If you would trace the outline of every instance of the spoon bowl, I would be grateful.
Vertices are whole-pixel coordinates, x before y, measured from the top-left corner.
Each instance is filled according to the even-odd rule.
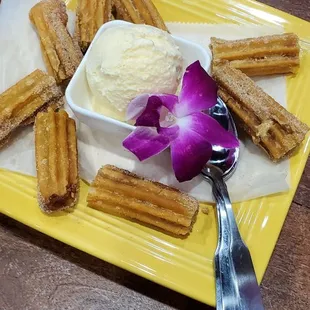
[[[210,169],[210,165],[214,166],[218,168],[222,171],[224,180],[227,180],[234,172],[237,166],[239,155],[239,147],[231,149],[227,149],[216,145],[212,147],[213,152],[211,158],[206,165],[202,172],[203,176],[207,178],[210,174],[207,169]],[[231,132],[238,138],[238,135],[236,127],[232,117],[228,109],[225,104],[219,96],[218,96],[216,105],[210,109],[209,113],[218,123],[222,125],[222,127]]]

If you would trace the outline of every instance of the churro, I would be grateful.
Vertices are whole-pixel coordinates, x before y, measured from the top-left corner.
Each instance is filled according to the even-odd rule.
[[[60,0],[43,0],[34,6],[30,11],[29,16],[31,21],[36,28],[40,39],[43,56],[47,69],[50,75],[54,76],[58,84],[68,81],[73,75],[77,68],[82,58],[82,53],[77,43],[71,37],[66,27],[68,19],[65,3]]]
[[[98,210],[153,226],[175,235],[186,235],[190,233],[199,205],[197,200],[183,193],[178,190],[159,183],[146,180],[130,172],[110,165],[106,165],[98,171],[96,178],[91,185],[87,199],[88,206]]]
[[[231,66],[242,71],[249,76],[257,76],[288,73],[296,73],[299,67],[299,55],[300,49],[298,36],[292,33],[285,33],[287,34],[265,36],[240,40],[226,40],[215,38],[211,38],[211,42],[210,46],[213,56],[213,60],[212,67],[216,66],[219,62],[227,60],[229,61]]]
[[[76,24],[74,38],[76,38],[82,51],[86,52],[96,33],[102,24],[112,20],[112,0],[80,0],[78,3]]]
[[[63,105],[63,95],[54,78],[39,70],[36,70],[25,77],[13,86],[0,95],[0,147],[8,140],[10,134],[19,127],[33,123],[35,115],[40,111],[46,109],[50,106],[55,109]]]
[[[131,22],[137,24],[145,24],[153,26],[159,28],[163,30],[168,31],[166,26],[163,20],[158,11],[151,0],[113,0],[114,7],[116,12],[116,18]]]
[[[298,120],[294,115],[290,113],[259,87],[246,75],[239,70],[233,68],[227,63],[223,63],[213,67],[213,77],[219,86],[218,94],[223,99],[234,115],[237,122],[250,136],[254,143],[262,147],[273,161],[278,161],[286,157],[291,156],[295,149],[300,145],[309,129],[307,125]]]
[[[47,213],[67,208],[75,205],[77,198],[79,187],[78,166],[77,143],[75,121],[67,116],[69,115],[63,110],[56,112],[49,108],[47,112],[39,112],[35,120],[35,147],[36,163],[38,186],[38,199],[40,208]]]

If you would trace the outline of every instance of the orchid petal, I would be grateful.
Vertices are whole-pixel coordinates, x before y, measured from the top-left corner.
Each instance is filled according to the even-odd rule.
[[[170,94],[158,94],[154,95],[157,96],[162,102],[163,106],[165,106],[169,111],[173,113],[173,112],[175,108],[178,103],[179,98],[178,97],[178,96]]]
[[[158,134],[155,128],[143,127],[137,127],[123,142],[123,146],[138,157],[139,160],[142,161],[148,158],[158,154],[164,150],[170,145],[170,141],[168,137],[164,135]]]
[[[168,139],[169,137],[169,141],[173,141],[174,140],[178,137],[179,131],[179,126],[177,125],[173,125],[175,126],[165,127],[159,127],[157,131],[158,131],[159,134],[167,137]]]
[[[160,115],[160,111],[162,107],[163,106],[161,101],[158,97],[154,96],[150,96],[148,100],[147,104],[144,110],[141,114],[136,120],[135,126],[141,126],[154,127],[158,128],[159,127]]]
[[[211,157],[212,153],[212,148],[211,144],[207,141],[200,135],[193,131],[180,128],[178,138],[174,140],[171,144],[171,155],[173,168],[177,179],[180,182],[188,181],[190,180],[199,174],[204,166]]]
[[[127,122],[129,120],[135,119],[142,113],[146,106],[149,98],[149,94],[143,94],[134,98],[129,104],[127,108],[126,114],[126,118]]]
[[[224,129],[218,122],[208,115],[201,112],[198,112],[179,119],[177,123],[179,127],[188,130],[193,131],[201,136],[205,139],[212,145],[217,145],[226,148],[234,148],[239,146],[239,142],[237,138],[230,132]]]
[[[217,98],[217,85],[215,82],[202,67],[199,61],[194,62],[194,63],[187,67],[186,71],[183,76],[182,89],[179,96],[179,104],[175,106],[174,114],[178,117],[182,117],[191,114],[195,112],[199,112],[210,108],[216,104]]]
[[[170,111],[170,108],[173,109],[173,107],[177,101],[179,97],[172,95],[151,95],[148,99],[146,106],[141,114],[137,117],[136,121],[135,126],[157,127],[161,126],[159,124],[161,116],[161,109],[163,108]]]
[[[150,97],[156,97],[160,98],[161,101],[163,106],[164,106],[171,112],[173,111],[174,107],[178,102],[178,98],[176,95],[164,94],[142,94],[133,99],[129,104],[127,108],[126,117],[127,122],[129,120],[136,119],[143,113],[144,109],[146,109]]]

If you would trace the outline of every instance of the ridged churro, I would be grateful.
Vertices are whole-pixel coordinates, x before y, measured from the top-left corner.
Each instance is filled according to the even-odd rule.
[[[113,0],[113,4],[116,12],[116,18],[131,22],[137,24],[145,24],[153,26],[159,28],[163,30],[168,31],[166,26],[163,20],[158,11],[151,0]]]
[[[68,19],[65,3],[60,0],[43,0],[34,6],[30,11],[29,16],[31,21],[36,28],[40,39],[43,56],[47,69],[50,75],[54,76],[58,84],[68,81],[74,74],[82,58],[82,53],[77,43],[71,37],[66,27]]]
[[[36,164],[38,184],[38,199],[40,208],[47,213],[67,208],[75,205],[77,198],[79,188],[78,165],[77,142],[75,122],[73,119],[69,118],[67,113],[63,110],[56,112],[49,108],[47,112],[39,112],[35,120],[35,144]]]
[[[286,157],[291,156],[295,149],[300,145],[308,131],[309,127],[297,119],[294,115],[290,113],[259,87],[246,75],[239,70],[233,68],[227,63],[223,63],[213,67],[213,77],[219,86],[219,96],[223,99],[234,115],[238,124],[249,134],[254,143],[258,145],[264,149],[272,160],[276,162]]]
[[[222,61],[228,60],[231,66],[242,71],[249,76],[257,76],[288,73],[296,73],[299,67],[299,55],[300,49],[298,36],[292,33],[285,33],[287,34],[265,36],[240,40],[226,40],[215,38],[211,38],[211,42],[210,46],[213,56],[213,61],[212,65],[215,66]]]
[[[24,78],[0,95],[0,147],[7,141],[10,134],[19,127],[33,123],[35,115],[40,111],[52,106],[55,109],[64,104],[63,95],[54,78],[39,70],[36,70]]]
[[[97,175],[90,188],[87,200],[89,207],[118,216],[138,221],[161,229],[167,232],[177,235],[185,235],[190,233],[199,205],[197,200],[175,189],[159,183],[143,179],[134,174],[110,165],[106,165],[98,171]]]
[[[86,52],[96,33],[102,24],[112,20],[112,0],[79,0],[77,8],[77,15],[75,31],[74,38],[76,38],[82,51]]]

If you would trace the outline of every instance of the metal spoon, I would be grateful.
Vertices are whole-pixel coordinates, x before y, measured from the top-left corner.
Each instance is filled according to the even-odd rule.
[[[225,181],[232,175],[236,168],[239,156],[239,148],[228,150],[222,147],[214,146],[213,153],[211,158],[202,171],[202,175],[207,181],[211,183],[213,192],[217,205],[218,231],[218,243],[215,255],[216,295],[217,309],[224,310],[259,310],[264,309],[254,269],[249,250],[242,240],[236,223]],[[233,120],[226,106],[222,100],[218,98],[217,103],[209,112],[210,116],[217,120],[224,128],[232,132],[237,136],[237,131]]]

